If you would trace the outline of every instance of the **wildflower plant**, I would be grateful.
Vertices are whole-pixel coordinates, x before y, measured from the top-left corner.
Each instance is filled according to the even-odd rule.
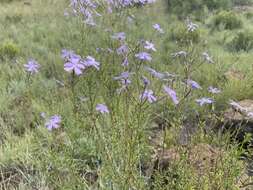
[[[106,177],[100,179],[105,186],[109,186],[105,180],[111,172],[119,180],[111,182],[116,189],[134,186],[139,189],[144,189],[145,179],[141,172],[143,153],[147,153],[151,150],[145,143],[147,140],[149,127],[148,123],[154,119],[153,113],[156,107],[162,107],[164,116],[171,118],[176,118],[175,115],[181,119],[185,116],[186,108],[189,102],[195,103],[201,107],[207,104],[215,104],[215,99],[211,98],[198,97],[198,92],[205,89],[194,77],[194,73],[198,68],[204,64],[209,65],[216,64],[212,57],[207,51],[200,52],[190,43],[183,49],[171,54],[172,58],[183,71],[182,73],[156,69],[156,58],[159,54],[160,49],[155,42],[167,34],[160,24],[154,24],[150,26],[158,35],[147,37],[143,39],[131,39],[131,30],[125,31],[106,22],[106,16],[110,17],[117,16],[124,22],[128,22],[123,18],[129,16],[129,12],[124,10],[136,6],[141,6],[151,3],[151,1],[117,1],[109,0],[105,3],[100,1],[80,0],[72,0],[71,5],[74,15],[82,21],[82,29],[86,31],[91,29],[86,29],[87,25],[95,27],[93,31],[98,31],[106,37],[106,44],[99,41],[99,36],[97,41],[89,48],[80,46],[79,55],[73,50],[62,50],[63,69],[66,71],[66,75],[70,77],[68,88],[71,92],[73,97],[72,102],[74,107],[73,111],[76,119],[86,123],[85,132],[91,134],[92,141],[95,145],[95,151],[102,163],[100,170]],[[57,116],[52,116],[46,123],[46,127],[50,130],[60,127],[61,121],[61,117]],[[199,26],[190,21],[186,23],[185,28],[189,33],[199,31]],[[80,36],[82,44],[86,42],[88,35],[84,38]],[[209,88],[210,92],[218,93],[217,89]],[[85,97],[85,101],[80,101],[80,96]],[[172,121],[168,121],[167,125],[172,125]],[[140,180],[133,180],[137,175]]]
[[[53,58],[56,68],[50,68],[56,70],[57,75],[47,75],[35,81],[29,88],[29,93],[25,90],[18,92],[11,84],[0,84],[10,92],[11,96],[10,100],[16,103],[14,108],[26,105],[27,109],[24,116],[33,118],[23,125],[29,127],[29,133],[32,137],[31,141],[39,148],[29,147],[40,160],[34,160],[30,165],[39,165],[39,169],[47,175],[46,181],[50,181],[54,189],[64,184],[61,188],[66,189],[76,188],[83,189],[150,189],[150,183],[155,175],[146,175],[145,162],[150,162],[158,148],[150,143],[150,133],[152,133],[153,125],[158,135],[162,134],[164,139],[161,146],[162,152],[171,145],[166,143],[169,135],[167,131],[171,129],[176,131],[183,126],[184,121],[194,114],[214,114],[217,98],[222,92],[216,84],[209,84],[202,78],[201,67],[214,67],[216,63],[215,57],[206,48],[190,40],[185,45],[174,43],[174,49],[165,52],[163,47],[164,39],[169,36],[166,25],[151,19],[146,23],[142,19],[135,16],[144,6],[148,8],[155,0],[70,0],[68,10],[65,14],[65,33],[59,35],[67,37],[60,39],[60,47],[56,48],[58,55]],[[39,73],[42,67],[34,59],[22,66],[29,78]],[[202,26],[188,19],[184,24],[184,30],[189,34],[198,32]],[[3,126],[11,113],[6,113],[5,107],[9,107],[10,102],[3,102],[2,122]],[[38,114],[44,109],[49,113],[57,113],[48,116],[45,112]],[[48,68],[48,64],[43,64],[43,68]],[[46,131],[41,130],[40,123]],[[172,69],[171,64],[177,65]],[[148,22],[149,28],[145,31]],[[169,57],[164,59],[163,55]],[[59,50],[63,48],[72,48]],[[50,61],[44,62],[50,64]],[[60,181],[60,185],[56,184]]]
[[[53,131],[51,130],[56,129],[60,127],[61,119],[61,117],[57,115],[53,115],[55,116],[52,116],[46,121],[45,126],[49,131]]]
[[[30,81],[30,77],[33,75],[37,74],[39,72],[40,66],[37,61],[36,61],[33,59],[29,59],[27,63],[25,65],[24,63],[24,68],[27,73],[27,78],[28,82]]]

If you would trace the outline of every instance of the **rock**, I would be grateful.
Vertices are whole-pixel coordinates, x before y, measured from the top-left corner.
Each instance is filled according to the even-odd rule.
[[[148,163],[143,163],[142,169],[145,176],[150,177],[154,171],[155,170],[160,169],[164,169],[168,167],[170,163],[176,160],[179,160],[180,158],[179,150],[175,149],[177,148],[172,148],[168,149],[164,141],[166,128],[165,126],[166,125],[153,123],[149,131],[149,143],[152,148],[153,152],[153,153]],[[197,126],[194,122],[190,121],[185,121],[183,126],[182,129],[180,129],[177,141],[180,146],[184,146],[185,147],[189,144],[191,140],[191,136],[195,134],[197,130]]]
[[[212,146],[208,144],[204,144],[202,143],[194,146],[189,150],[189,158],[188,156],[189,161],[192,165],[194,168],[195,172],[199,175],[203,175],[206,173],[210,172],[214,169],[215,169],[217,162],[222,158],[223,152],[222,150]]]
[[[227,157],[226,153],[223,149],[216,147],[210,145],[205,143],[201,143],[193,145],[188,145],[188,147],[180,147],[182,148],[176,147],[166,149],[162,152],[160,152],[157,156],[156,164],[154,165],[153,172],[151,178],[151,184],[155,178],[154,176],[159,172],[159,173],[163,171],[169,170],[169,168],[173,168],[173,165],[181,162],[188,163],[184,166],[191,167],[192,175],[198,179],[204,176],[210,177],[209,175],[217,172],[217,169],[222,169],[223,166],[221,165],[224,161],[224,156]],[[252,178],[248,174],[248,172],[245,167],[244,170],[239,174],[238,178],[234,181],[236,186],[241,190],[249,190],[253,188],[253,183]],[[167,184],[165,177],[162,183]]]
[[[170,164],[176,161],[179,161],[180,159],[180,155],[179,150],[178,150],[175,148],[169,148],[171,149],[166,149],[158,151],[155,159],[154,168],[156,170],[163,170],[169,167]]]
[[[158,150],[152,159],[152,163],[149,168],[148,167],[145,173],[147,177],[152,177],[152,176],[155,172],[156,171],[163,171],[169,168],[169,167],[182,159],[182,157],[186,156],[187,161],[194,169],[197,175],[203,175],[205,172],[210,171],[210,173],[215,166],[216,168],[216,164],[219,159],[222,158],[223,151],[208,144],[205,144],[202,143],[198,144],[186,147],[178,147],[166,148],[162,150]]]
[[[247,100],[245,100],[238,102],[231,101],[230,106],[231,104],[231,108],[227,109],[224,114],[224,127],[232,132],[236,132],[236,139],[240,141],[243,141],[246,134],[248,133],[253,134],[253,100],[245,99]]]
[[[244,73],[243,73],[240,71],[233,69],[230,70],[225,73],[225,76],[228,81],[229,80],[241,80],[245,79],[245,77]]]
[[[252,190],[253,186],[253,182],[251,177],[247,174],[249,172],[245,171],[244,171],[238,180],[237,185],[238,189],[243,190]]]
[[[236,134],[231,138],[236,138],[239,142],[243,142],[246,134],[252,134],[253,136],[253,100],[249,99],[247,99],[237,102],[231,101],[230,106],[231,104],[231,108],[227,109],[224,114],[224,124],[225,129],[229,130],[234,134]],[[253,188],[252,178],[248,176],[252,176],[251,165],[252,167],[252,160],[249,160],[247,164],[248,166],[245,171],[240,178],[238,183],[238,187],[243,190],[248,190]],[[243,146],[253,145],[253,139],[251,139],[250,142]]]
[[[239,13],[244,12],[252,12],[253,11],[253,7],[249,5],[237,5],[239,6],[235,6],[234,9],[235,11]]]
[[[196,172],[200,175],[207,171],[211,168],[215,167],[216,161],[222,157],[222,150],[219,149],[211,146],[212,145],[200,143],[189,147],[184,147],[180,149],[173,148],[167,149],[158,153],[156,162],[155,169],[161,169],[163,170],[167,168],[174,162],[180,161],[182,153],[187,155],[187,162],[189,162],[194,168]]]
[[[232,107],[225,111],[224,118],[225,120],[235,122],[242,122],[253,123],[253,100],[252,100],[247,99],[239,102],[234,102],[233,100],[230,104],[231,106]]]

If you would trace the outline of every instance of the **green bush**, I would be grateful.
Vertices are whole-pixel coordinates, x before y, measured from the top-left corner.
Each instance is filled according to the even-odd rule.
[[[222,11],[216,15],[213,19],[213,24],[215,28],[219,28],[221,27],[225,29],[231,30],[239,28],[242,26],[242,21],[234,12],[230,11]]]
[[[20,50],[14,43],[11,42],[7,42],[5,43],[1,46],[0,47],[0,57],[1,59],[6,58],[12,59],[16,57],[19,54]]]
[[[236,35],[229,44],[229,48],[234,51],[248,51],[252,49],[253,47],[253,33],[249,31],[242,31],[236,34]]]
[[[171,39],[176,42],[181,44],[198,43],[200,40],[200,31],[198,30],[192,31],[194,32],[189,32],[186,27],[186,26],[182,24],[178,24],[178,25],[172,28],[171,33]]]
[[[252,19],[253,17],[253,13],[251,12],[245,12],[244,15],[247,19]]]
[[[8,15],[5,17],[5,21],[8,23],[16,23],[14,24],[21,22],[22,20],[22,15],[20,14],[15,14],[13,15]]]
[[[187,15],[190,13],[194,12],[194,14],[200,14],[200,12],[204,12],[206,8],[207,9],[211,10],[218,9],[223,9],[230,8],[232,5],[231,0],[186,0],[188,1],[182,0],[168,0],[168,2],[169,10],[175,13],[179,13],[179,15]]]
[[[203,2],[202,3],[208,7],[208,9],[212,10],[215,9],[223,8],[227,8],[231,7],[232,3],[231,4],[231,0],[203,0]]]
[[[232,1],[234,5],[248,5],[252,3],[252,0],[234,0]]]
[[[14,43],[10,42],[7,42],[3,44],[0,47],[0,58],[2,59],[7,58],[12,59],[14,58],[19,54],[20,50]]]
[[[168,3],[169,11],[174,13],[180,16],[180,17],[184,16],[183,17],[187,16],[192,13],[199,18],[202,18],[204,13],[205,13],[205,9],[213,11],[211,10],[223,9],[221,10],[227,9],[227,10],[231,8],[232,6],[247,5],[251,4],[252,2],[252,0],[186,0],[169,0],[167,1]]]

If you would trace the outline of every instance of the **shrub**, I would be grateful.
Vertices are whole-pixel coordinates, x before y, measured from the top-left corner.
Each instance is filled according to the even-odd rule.
[[[252,3],[252,0],[234,0],[232,1],[234,5],[248,5]]]
[[[253,47],[253,33],[249,31],[242,31],[236,34],[236,35],[229,44],[229,48],[232,50],[237,51],[248,51],[252,49]]]
[[[242,21],[234,12],[230,11],[223,11],[219,13],[213,18],[213,23],[214,27],[218,28],[222,26],[222,28],[230,30],[236,29],[241,27],[242,25]]]
[[[7,58],[12,59],[16,57],[19,53],[20,52],[19,48],[13,43],[11,42],[7,42],[3,44],[0,47],[0,58],[2,59]]]
[[[181,24],[180,26],[180,23],[177,27],[173,27],[171,33],[171,39],[181,44],[198,43],[200,40],[200,31],[198,30],[192,31],[194,32],[189,32],[185,26]]]
[[[22,21],[22,15],[20,14],[16,14],[9,16],[8,14],[5,18],[5,21],[8,23],[18,23]]]
[[[170,11],[171,11],[175,13],[180,13],[177,15],[185,15],[185,16],[194,11],[194,14],[199,14],[201,11],[202,13],[204,12],[206,8],[210,10],[219,9],[225,9],[231,7],[231,1],[229,0],[187,0],[189,1],[181,0],[168,0],[168,4]]]
[[[203,0],[203,4],[207,6],[210,10],[222,8],[227,8],[231,7],[232,3],[231,5],[231,0]]]
[[[252,19],[253,17],[253,13],[251,12],[245,12],[244,15],[247,19]]]
[[[192,13],[196,16],[203,16],[203,13],[204,15],[206,9],[210,10],[223,9],[229,9],[233,6],[237,5],[248,5],[252,3],[252,0],[186,0],[188,1],[182,0],[168,0],[168,3],[169,11],[175,13],[180,16],[187,16],[191,13]]]

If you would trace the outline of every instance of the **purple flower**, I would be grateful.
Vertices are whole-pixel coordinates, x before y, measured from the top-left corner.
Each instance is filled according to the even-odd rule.
[[[132,73],[129,73],[127,70],[126,72],[122,72],[119,76],[113,78],[114,80],[118,80],[121,81],[121,82],[123,86],[127,86],[131,83],[130,76]]]
[[[155,24],[154,23],[153,28],[160,33],[164,33],[163,29],[161,28],[159,24]]]
[[[141,101],[148,100],[149,103],[152,103],[156,101],[157,99],[154,95],[153,91],[151,90],[145,90],[140,96]]]
[[[83,18],[84,23],[94,26],[95,25],[94,18],[96,16],[102,16],[97,12],[96,8],[98,7],[98,4],[90,0],[71,0],[71,4],[70,4],[72,8],[74,15],[77,16],[79,15],[80,16]]]
[[[157,1],[155,0],[146,0],[146,1],[148,4],[155,3]]]
[[[142,76],[142,80],[145,87],[149,85],[150,85],[150,83],[149,79],[144,76]]]
[[[115,77],[114,76],[114,80],[127,79],[131,76],[129,75],[133,73],[129,73],[127,70],[126,72],[122,72],[119,76]]]
[[[163,79],[165,76],[165,74],[158,72],[155,70],[149,67],[145,67],[146,70],[154,77],[158,78],[159,79]]]
[[[253,112],[249,112],[248,114],[247,112],[247,116],[251,118],[253,118]]]
[[[85,67],[93,67],[97,69],[97,70],[101,69],[99,68],[100,64],[100,63],[95,60],[96,59],[90,56],[87,56],[85,60],[83,61],[82,62]]]
[[[128,53],[129,49],[127,45],[125,44],[122,45],[116,50],[118,55],[126,55]]]
[[[131,84],[130,75],[133,73],[129,73],[127,70],[126,72],[122,72],[119,76],[112,78],[115,80],[120,81],[122,86],[120,87],[122,88],[117,89],[117,91],[119,94],[123,91],[127,90],[127,87]]]
[[[179,102],[177,97],[176,92],[167,86],[163,86],[163,88],[166,94],[171,97],[171,98],[175,105],[176,103],[176,106]]]
[[[75,55],[74,51],[72,50],[63,49],[61,52],[61,57],[66,60],[70,59],[73,55]]]
[[[103,48],[101,48],[97,47],[96,50],[97,53],[99,53],[103,51]]]
[[[211,86],[208,88],[208,91],[213,94],[217,94],[221,93],[221,90],[217,89],[219,88],[215,88]]]
[[[136,53],[135,57],[142,61],[151,61],[152,59],[151,55],[149,53],[145,52],[141,52],[137,54]]]
[[[187,81],[187,85],[188,85],[193,89],[202,89],[202,87],[195,81],[188,79]]]
[[[103,104],[97,104],[96,108],[96,112],[97,111],[103,114],[108,113],[109,113],[109,111],[107,106]]]
[[[108,6],[110,7],[119,8],[117,9],[122,8],[124,8],[129,7],[135,5],[140,5],[142,6],[148,4],[154,3],[157,0],[107,0]]]
[[[204,97],[203,98],[197,99],[196,102],[201,106],[205,105],[206,104],[210,104],[214,103],[214,100],[212,98],[208,98]]]
[[[153,43],[152,43],[148,41],[146,41],[144,47],[144,48],[148,50],[157,51]]]
[[[115,33],[112,37],[112,39],[116,39],[117,40],[122,41],[126,39],[126,36],[124,32],[118,32],[120,33]]]
[[[122,63],[122,66],[126,66],[125,67],[129,65],[128,59],[129,58],[125,57]]]
[[[117,2],[123,7],[126,7],[132,5],[133,1],[132,3],[132,0],[122,0]],[[116,4],[115,1],[114,3]]]
[[[33,74],[38,73],[40,66],[37,62],[38,61],[33,60],[35,59],[30,59],[27,64],[24,64],[25,69],[28,73]]]
[[[81,71],[85,69],[85,66],[84,65],[80,63],[81,59],[81,57],[79,55],[73,54],[68,58],[68,60],[64,65],[64,70],[68,72],[74,72],[74,74],[78,75],[78,76],[82,74],[83,71]]]
[[[55,115],[49,118],[49,119],[45,124],[46,128],[50,131],[53,129],[56,129],[60,127],[61,119],[61,117],[57,115]]]

